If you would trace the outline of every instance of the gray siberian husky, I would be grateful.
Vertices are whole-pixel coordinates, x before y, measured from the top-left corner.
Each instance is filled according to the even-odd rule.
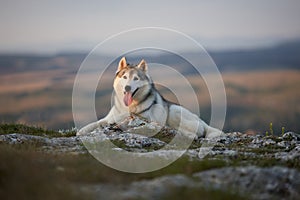
[[[185,135],[194,138],[206,136],[210,138],[220,136],[222,131],[211,127],[204,122],[199,117],[183,107],[165,100],[155,88],[151,78],[148,73],[147,63],[143,60],[136,66],[128,65],[124,56],[120,61],[116,74],[113,85],[115,93],[114,104],[106,117],[84,127],[78,131],[77,135],[83,135],[88,133],[95,129],[108,124],[119,123],[132,114],[140,116],[148,120],[177,129]]]

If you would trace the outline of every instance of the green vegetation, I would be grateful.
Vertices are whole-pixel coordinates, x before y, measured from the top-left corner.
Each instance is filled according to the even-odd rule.
[[[141,176],[141,177],[149,179],[154,177],[158,177],[163,175],[176,174],[180,174],[191,175],[194,173],[203,171],[211,169],[224,167],[228,165],[227,164],[224,160],[219,159],[213,160],[209,159],[197,160],[190,160],[187,156],[183,156],[173,163],[166,167],[160,170],[139,175]]]
[[[281,135],[283,136],[285,132],[285,127],[282,127]]]
[[[17,133],[24,134],[28,134],[38,136],[58,137],[66,137],[75,136],[76,134],[77,133],[73,130],[69,131],[70,130],[63,131],[59,131],[49,130],[39,127],[32,126],[28,126],[23,124],[8,124],[4,123],[6,124],[0,124],[0,135],[7,134]]]
[[[283,136],[285,132],[285,128],[283,125],[281,128],[281,132],[277,131],[274,130],[273,124],[271,121],[269,124],[269,130],[265,132],[265,136],[269,136],[269,132],[271,136],[277,135],[278,136]]]
[[[269,131],[270,129],[270,134],[273,135],[274,135],[273,125],[272,121],[270,124],[270,128]]]

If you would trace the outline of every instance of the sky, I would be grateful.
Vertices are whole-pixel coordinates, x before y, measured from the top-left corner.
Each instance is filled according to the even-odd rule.
[[[159,27],[171,29],[187,34],[206,48],[216,50],[242,48],[251,48],[262,47],[284,41],[298,39],[300,38],[300,0],[217,0],[161,1],[157,0],[145,1],[135,0],[119,1],[113,0],[109,1],[95,0],[34,0],[0,0],[0,23],[1,27],[0,38],[0,52],[19,53],[56,53],[64,51],[88,51],[109,37],[120,32],[140,27]],[[134,40],[124,41],[122,45],[135,42]],[[113,51],[115,47],[111,47],[106,51]],[[153,40],[160,36],[153,35]]]

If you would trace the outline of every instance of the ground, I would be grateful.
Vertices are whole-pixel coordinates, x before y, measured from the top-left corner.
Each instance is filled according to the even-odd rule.
[[[160,132],[150,138],[140,134],[157,128],[155,124],[146,122],[141,119],[134,119],[130,126],[125,126],[112,125],[100,130],[96,130],[86,137],[95,138],[99,140],[89,140],[75,136],[75,132],[70,131],[67,133],[46,131],[42,129],[20,125],[1,125],[0,146],[0,199],[141,199],[197,199],[201,198],[206,199],[294,199],[299,198],[300,178],[300,135],[292,132],[257,135],[248,135],[236,132],[229,133],[215,140],[210,152],[203,157],[199,156],[201,149],[210,141],[202,138],[193,141],[189,148],[183,156],[165,168],[151,172],[134,174],[122,172],[110,168],[95,159],[87,150],[81,141],[98,141],[109,139],[119,150],[140,153],[153,152],[153,156],[161,156],[162,147],[173,148],[169,143],[178,132],[162,126]],[[172,158],[172,153],[164,152],[164,159]]]

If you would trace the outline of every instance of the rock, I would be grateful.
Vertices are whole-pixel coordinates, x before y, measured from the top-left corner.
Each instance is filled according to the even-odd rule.
[[[288,133],[284,133],[283,137],[282,135],[283,140],[292,141],[300,141],[300,135],[296,133],[292,132],[286,132]]]
[[[177,187],[194,187],[195,185],[194,181],[193,181],[189,178],[183,175],[175,175],[171,176],[166,176],[157,178],[150,181],[140,181],[134,182],[130,185],[129,190],[125,191],[122,195],[123,197],[128,198],[134,197],[138,199],[159,199],[169,191],[174,189]],[[144,192],[139,192],[142,191]]]
[[[170,145],[169,143],[175,135],[179,134],[176,130],[166,127],[162,127],[158,124],[153,122],[150,123],[143,119],[136,117],[129,117],[119,124],[108,125],[101,129],[96,129],[87,135],[75,137],[66,137],[52,138],[20,134],[16,134],[0,135],[0,142],[10,144],[20,144],[33,143],[41,150],[47,152],[73,152],[80,153],[87,152],[83,146],[82,141],[98,143],[109,140],[115,144],[114,149],[119,151],[122,150],[140,152],[155,152],[152,156],[161,156],[165,157],[179,155],[176,151],[181,149],[176,148],[176,144]],[[274,136],[248,135],[237,132],[233,132],[225,134],[220,137],[212,139],[202,138],[195,140],[193,144],[195,147],[188,149],[185,154],[193,159],[216,158],[216,157],[229,160],[236,157],[243,156],[253,160],[267,158],[275,158],[284,161],[291,160],[296,161],[300,161],[299,151],[300,145],[300,135],[292,132],[288,132],[279,137]]]
[[[38,136],[29,135],[23,134],[9,134],[5,135],[0,135],[0,142],[3,143],[12,144],[16,144],[31,143],[42,143],[42,144],[50,142],[49,141],[49,139],[44,137]]]
[[[300,162],[300,145],[297,145],[295,148],[288,152],[281,152],[275,153],[275,158],[286,161],[291,160],[296,161],[294,160],[299,160]]]
[[[151,200],[162,199],[168,192],[172,192],[172,190],[176,190],[176,188],[185,187],[197,187],[201,186],[195,182],[190,178],[184,175],[172,175],[168,176],[164,176],[150,180],[137,181],[132,183],[125,186],[121,186],[115,185],[114,186],[107,184],[100,184],[92,186],[89,186],[89,192],[95,193],[96,199],[105,199],[109,200],[114,199],[140,199]],[[111,192],[112,189],[115,192]],[[86,189],[85,186],[82,187]]]
[[[65,137],[51,138],[39,136],[30,135],[22,134],[8,134],[6,135],[0,135],[0,143],[4,143],[13,145],[18,144],[22,144],[33,145],[37,148],[36,149],[44,152],[53,153],[85,153],[87,152],[80,140],[79,137]]]
[[[260,168],[255,166],[249,166],[245,167],[229,167],[210,170],[193,174],[191,178],[184,175],[170,175],[157,178],[150,180],[137,181],[125,186],[119,187],[117,186],[113,187],[113,192],[108,192],[112,189],[112,185],[94,185],[92,191],[96,193],[97,199],[141,199],[150,200],[161,199],[166,195],[181,188],[210,189],[227,191],[235,191],[243,197],[256,200],[271,199],[277,200],[286,199],[297,199],[300,194],[300,172],[296,170],[283,167]],[[200,195],[198,199],[202,199]]]
[[[249,166],[245,167],[230,167],[206,171],[194,174],[193,177],[198,178],[200,182],[206,186],[224,190],[229,189],[234,189],[234,191],[239,191],[239,193],[244,194],[251,196],[251,199],[297,199],[300,195],[300,174],[297,170],[284,167],[277,166],[269,168],[261,168],[254,166]]]

